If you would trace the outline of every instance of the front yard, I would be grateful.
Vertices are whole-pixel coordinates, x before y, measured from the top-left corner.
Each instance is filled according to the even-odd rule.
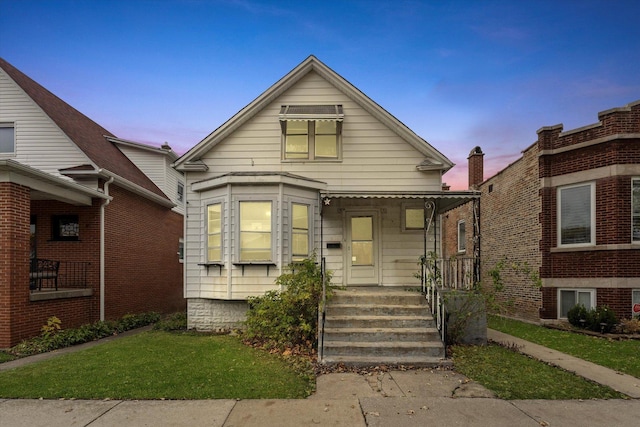
[[[47,399],[64,398],[89,399],[213,399],[304,398],[312,392],[315,386],[315,379],[312,372],[292,368],[292,364],[278,356],[246,346],[236,337],[154,331],[141,333],[75,353],[0,373],[0,398],[43,398]]]

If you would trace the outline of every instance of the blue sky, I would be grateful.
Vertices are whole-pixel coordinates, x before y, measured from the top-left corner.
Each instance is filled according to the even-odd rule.
[[[179,154],[187,151],[312,53],[451,159],[457,166],[443,177],[455,189],[467,188],[466,158],[473,147],[479,144],[485,153],[485,179],[518,158],[522,150],[535,142],[539,127],[563,123],[565,131],[597,122],[597,112],[640,100],[640,2],[633,0],[390,1],[128,0],[59,0],[0,0],[0,56],[117,136],[154,145],[167,141]]]

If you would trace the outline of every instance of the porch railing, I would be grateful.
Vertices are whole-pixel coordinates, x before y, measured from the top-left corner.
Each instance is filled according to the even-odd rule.
[[[421,263],[421,274],[422,290],[429,304],[431,312],[434,317],[442,342],[446,344],[446,327],[447,311],[444,302],[444,293],[452,289],[465,290],[471,290],[474,286],[474,268],[476,264],[476,259],[472,257],[462,257],[458,258],[445,259],[431,258],[424,258]]]
[[[37,259],[31,261],[30,276],[30,290],[57,290],[61,288],[68,289],[82,289],[88,287],[88,274],[89,262],[73,261],[61,261]]]
[[[322,361],[323,357],[324,345],[324,330],[326,314],[326,303],[327,297],[326,282],[326,259],[322,256],[320,265],[321,267],[322,293],[322,297],[321,304],[318,311],[318,362]]]

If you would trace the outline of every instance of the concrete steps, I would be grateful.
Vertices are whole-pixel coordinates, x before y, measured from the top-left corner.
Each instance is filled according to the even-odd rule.
[[[377,365],[381,364],[398,365],[433,366],[448,364],[444,359],[445,351],[434,322],[424,298],[419,292],[402,288],[366,287],[364,288],[350,288],[336,292],[327,304],[324,330],[323,363],[341,363],[349,365]]]

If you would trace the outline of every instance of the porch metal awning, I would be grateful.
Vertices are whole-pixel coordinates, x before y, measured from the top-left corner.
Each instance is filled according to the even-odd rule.
[[[481,194],[479,191],[442,191],[420,192],[392,192],[360,191],[356,192],[348,191],[320,191],[325,204],[333,198],[356,199],[419,199],[435,201],[438,213],[442,213],[455,208],[475,199],[479,199]]]

